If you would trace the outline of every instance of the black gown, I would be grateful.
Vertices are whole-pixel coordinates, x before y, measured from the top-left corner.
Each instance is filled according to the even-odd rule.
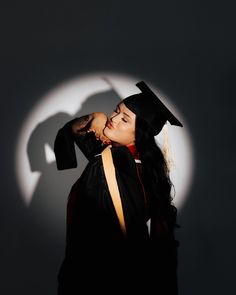
[[[58,274],[58,295],[85,294],[92,292],[101,292],[107,294],[130,291],[135,292],[146,292],[154,294],[178,294],[177,281],[177,248],[178,244],[175,239],[173,231],[150,235],[147,224],[149,217],[149,204],[145,197],[140,177],[142,172],[141,164],[136,163],[129,149],[125,146],[111,148],[118,186],[120,193],[124,215],[127,235],[123,236],[111,198],[105,177],[100,153],[106,146],[96,139],[94,133],[73,134],[71,126],[75,121],[81,118],[72,120],[59,130],[55,141],[54,148],[58,169],[76,168],[77,164],[74,142],[80,148],[89,161],[81,176],[73,185],[69,194],[67,208],[67,223],[65,256]]]

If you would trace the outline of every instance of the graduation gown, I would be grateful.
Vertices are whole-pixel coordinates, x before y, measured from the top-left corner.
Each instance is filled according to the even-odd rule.
[[[101,153],[106,146],[96,139],[94,133],[73,134],[71,126],[74,122],[80,119],[76,118],[66,124],[58,131],[55,141],[54,148],[58,170],[78,167],[75,152],[75,144],[79,147],[89,161],[81,176],[73,185],[69,194],[67,206],[67,223],[65,256],[58,274],[58,295],[65,294],[83,294],[83,290],[100,292],[108,294],[124,290],[124,285],[127,291],[148,291],[154,294],[177,294],[177,279],[176,272],[177,262],[176,241],[172,232],[156,235],[153,239],[149,234],[147,223],[149,216],[149,204],[144,191],[141,179],[142,172],[141,164],[137,163],[127,146],[111,147],[117,182],[120,193],[127,233],[125,237],[122,233],[112,200],[109,192],[102,164]]]

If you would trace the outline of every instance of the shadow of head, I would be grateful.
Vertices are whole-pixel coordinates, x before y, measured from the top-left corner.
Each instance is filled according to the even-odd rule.
[[[42,172],[46,170],[50,163],[48,162],[46,154],[46,148],[53,151],[54,141],[57,133],[60,128],[64,126],[67,122],[77,117],[89,114],[93,112],[104,112],[108,117],[114,109],[121,99],[114,89],[103,92],[97,93],[88,97],[83,103],[80,109],[72,117],[67,113],[61,112],[54,115],[39,123],[33,131],[30,136],[27,146],[27,152],[30,165],[31,172],[38,171]]]

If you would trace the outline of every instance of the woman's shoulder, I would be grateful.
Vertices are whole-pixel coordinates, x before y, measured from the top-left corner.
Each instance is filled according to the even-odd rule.
[[[137,169],[135,160],[129,150],[126,146],[121,146],[117,147],[115,146],[111,146],[112,161],[116,172],[119,176],[123,175],[123,177],[130,177],[134,178],[137,177]],[[88,173],[92,175],[96,175],[98,176],[101,172],[103,175],[104,167],[104,163],[102,157],[102,153],[107,146],[108,145],[103,145],[105,146],[102,146],[100,150],[99,150],[91,156],[90,155],[89,161],[85,169],[84,174]]]
[[[114,146],[110,146],[112,157],[113,162],[115,167],[122,169],[127,169],[130,167],[136,168],[135,167],[135,161],[132,155],[129,150],[126,146],[117,146],[119,147]],[[108,145],[104,145],[100,147],[100,150],[97,150],[97,153],[94,153],[93,157],[90,158],[90,160],[91,164],[96,163],[101,163],[102,165],[102,153],[105,149],[107,146]]]
[[[111,149],[112,158],[114,165],[115,168],[118,172],[123,173],[127,175],[136,175],[136,164],[134,159],[131,153],[127,147],[125,146],[112,146]]]

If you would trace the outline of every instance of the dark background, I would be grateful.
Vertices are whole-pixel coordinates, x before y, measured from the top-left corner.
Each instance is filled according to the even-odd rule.
[[[31,109],[44,94],[67,79],[97,71],[119,72],[150,81],[170,97],[186,120],[192,137],[195,155],[195,165],[194,178],[188,198],[179,214],[179,224],[183,227],[177,231],[180,243],[179,254],[179,290],[181,295],[218,294],[235,294],[235,258],[236,238],[234,178],[235,158],[235,85],[236,71],[235,6],[234,1],[167,1],[113,1],[109,0],[91,1],[62,2],[58,1],[9,1],[0,9],[1,49],[1,171],[1,275],[0,294],[50,295],[56,294],[56,275],[63,255],[64,231],[62,226],[61,238],[53,239],[41,224],[27,210],[22,200],[15,175],[15,152],[16,142],[21,126]]]

